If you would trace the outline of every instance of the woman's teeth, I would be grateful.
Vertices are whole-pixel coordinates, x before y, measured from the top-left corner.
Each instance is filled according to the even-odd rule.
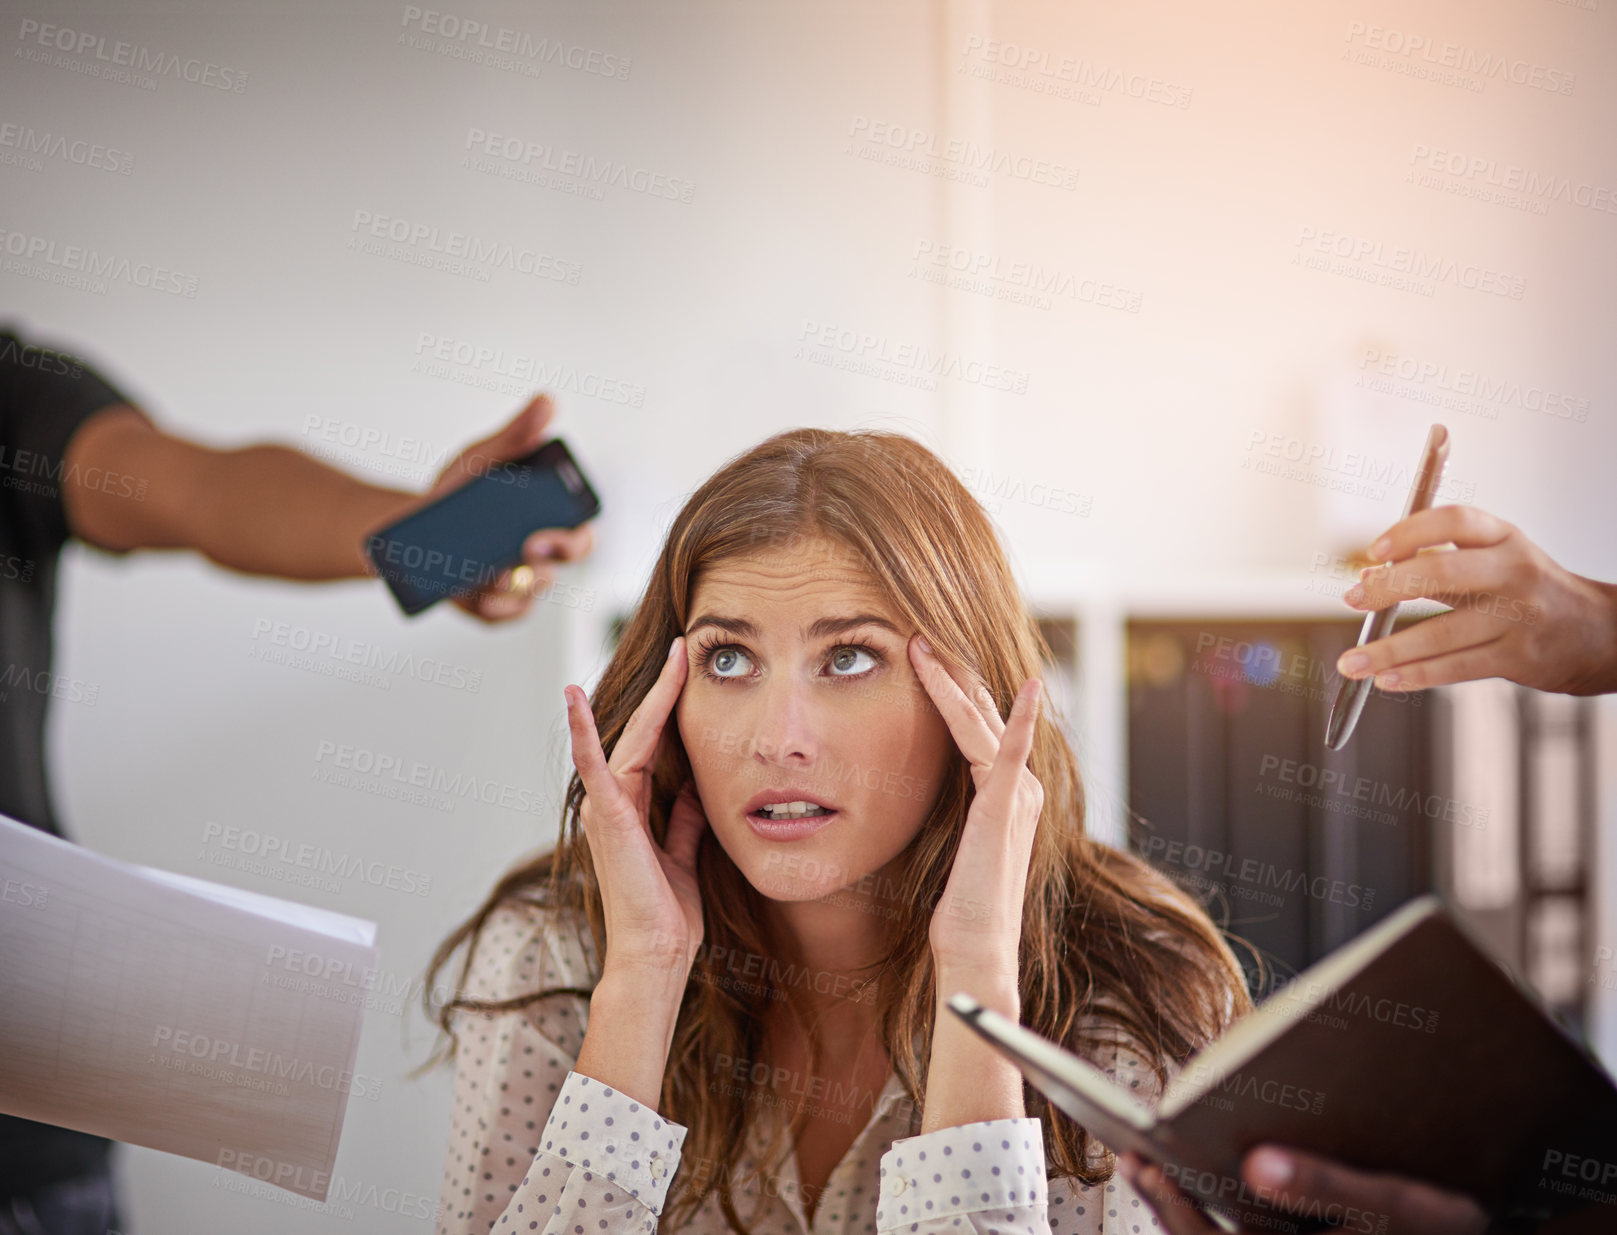
[[[767,818],[777,819],[809,817],[831,813],[827,808],[803,801],[788,802],[760,807],[755,813]]]

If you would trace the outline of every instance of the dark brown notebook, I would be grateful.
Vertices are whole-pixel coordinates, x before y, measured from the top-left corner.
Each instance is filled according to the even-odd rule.
[[[1131,1149],[1162,1164],[1168,1177],[1215,1215],[1264,1231],[1376,1230],[1381,1217],[1286,1197],[1301,1216],[1289,1216],[1241,1180],[1240,1164],[1248,1149],[1269,1141],[1328,1156],[1363,1170],[1398,1174],[1471,1195],[1489,1210],[1548,1215],[1600,1208],[1617,1232],[1617,1089],[1598,1063],[1539,1009],[1535,1001],[1430,897],[1411,902],[1289,983],[1174,1074],[1154,1110],[1083,1059],[960,995],[950,1001],[952,1009],[1011,1058],[1051,1101],[1117,1152]]]

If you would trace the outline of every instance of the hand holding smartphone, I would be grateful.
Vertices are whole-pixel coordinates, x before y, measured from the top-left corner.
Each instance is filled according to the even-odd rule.
[[[601,502],[564,442],[557,437],[523,458],[493,465],[487,471],[392,524],[367,535],[364,553],[406,614],[413,617],[440,600],[469,593],[492,583],[503,571],[522,562],[522,547],[528,536],[542,528],[575,528],[599,514]]]

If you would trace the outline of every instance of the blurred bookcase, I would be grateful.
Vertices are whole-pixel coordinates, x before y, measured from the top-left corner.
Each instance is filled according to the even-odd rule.
[[[1599,820],[1617,822],[1609,753],[1612,709],[1592,700],[1542,694],[1497,679],[1405,694],[1373,692],[1353,738],[1342,752],[1328,751],[1323,740],[1338,654],[1356,641],[1361,621],[1337,601],[1341,588],[1307,575],[1267,575],[1131,587],[1103,578],[1033,570],[1023,584],[1052,654],[1046,680],[1085,769],[1090,834],[1142,854],[1198,898],[1235,938],[1259,995],[1346,942],[1412,897],[1434,890],[1487,941],[1502,965],[1532,988],[1569,1031],[1588,1040],[1617,997],[1606,852]],[[1400,627],[1442,611],[1423,602],[1406,608]]]

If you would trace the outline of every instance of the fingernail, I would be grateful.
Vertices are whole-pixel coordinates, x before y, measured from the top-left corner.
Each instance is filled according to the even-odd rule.
[[[671,660],[674,658],[680,643],[680,637],[676,637],[669,647],[666,659]]]
[[[1366,596],[1364,586],[1356,584],[1345,592],[1343,598],[1344,602],[1350,605],[1359,605],[1364,603]]]
[[[929,643],[924,636],[917,635],[917,645],[922,652],[927,655],[933,655],[933,651]]]
[[[1400,675],[1395,671],[1388,671],[1378,675],[1375,680],[1376,687],[1384,691],[1396,689],[1400,686],[1402,680]]]
[[[1391,543],[1388,538],[1383,537],[1373,542],[1368,551],[1368,556],[1374,561],[1384,561],[1391,552]]]
[[[1351,676],[1361,673],[1369,667],[1369,655],[1361,650],[1350,650],[1339,657],[1337,666],[1339,672],[1346,676]]]
[[[1278,1188],[1286,1186],[1294,1177],[1294,1164],[1288,1156],[1277,1150],[1262,1147],[1254,1152],[1250,1161],[1249,1173],[1260,1186]]]

